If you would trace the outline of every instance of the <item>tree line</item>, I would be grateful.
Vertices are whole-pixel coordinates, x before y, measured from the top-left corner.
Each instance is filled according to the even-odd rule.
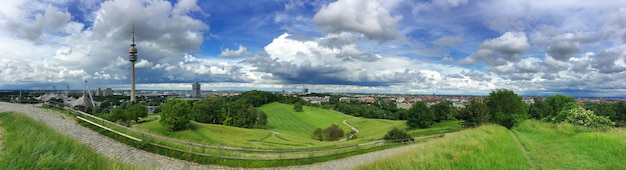
[[[264,127],[268,123],[267,118],[267,114],[262,111],[255,108],[268,103],[287,99],[269,92],[253,90],[241,94],[241,95],[225,97],[209,98],[194,102],[190,102],[178,99],[172,99],[165,101],[161,109],[161,118],[160,122],[164,124],[169,130],[173,131],[185,129],[191,120],[204,123],[215,124],[246,128]]]

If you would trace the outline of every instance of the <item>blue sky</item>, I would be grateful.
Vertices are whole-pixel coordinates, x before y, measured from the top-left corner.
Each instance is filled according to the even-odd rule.
[[[441,0],[423,1],[401,0],[267,0],[263,1],[125,0],[102,1],[96,0],[11,0],[0,6],[0,73],[0,89],[50,89],[54,86],[81,89],[86,79],[92,88],[129,89],[130,65],[128,57],[132,23],[135,22],[138,53],[137,70],[137,90],[164,89],[191,89],[191,82],[201,82],[203,90],[295,90],[306,88],[316,92],[352,92],[450,94],[488,94],[492,89],[506,88],[525,95],[547,95],[558,93],[580,96],[623,96],[626,88],[626,1],[542,0]]]

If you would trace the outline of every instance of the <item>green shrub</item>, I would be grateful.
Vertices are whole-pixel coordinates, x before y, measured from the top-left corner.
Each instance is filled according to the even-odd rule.
[[[162,107],[161,117],[160,122],[170,131],[176,131],[181,130],[186,128],[190,121],[191,105],[186,101],[179,99],[172,99],[167,101],[166,101]]]
[[[572,102],[567,104],[563,109],[563,110],[558,113],[558,115],[552,118],[552,122],[556,123],[565,122],[570,123],[575,125],[579,125],[592,128],[599,130],[605,130],[616,124],[607,117],[599,116],[595,115],[593,111],[587,110],[578,106],[576,103]]]
[[[391,141],[401,142],[404,141],[414,141],[414,138],[410,136],[407,132],[394,127],[394,128],[387,133],[384,137],[384,140]]]

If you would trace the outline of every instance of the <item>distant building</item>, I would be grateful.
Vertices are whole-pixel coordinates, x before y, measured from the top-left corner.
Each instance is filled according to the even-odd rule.
[[[113,92],[111,88],[106,88],[106,90],[104,92],[103,96],[112,96],[113,94]]]
[[[309,89],[308,88],[304,88],[302,92],[303,94],[307,94],[309,91]]]
[[[97,88],[95,96],[96,95],[97,96],[101,96],[102,94],[102,89],[101,88]]]
[[[201,85],[197,82],[196,82],[192,84],[192,90],[191,97],[194,98],[199,98],[201,95]]]

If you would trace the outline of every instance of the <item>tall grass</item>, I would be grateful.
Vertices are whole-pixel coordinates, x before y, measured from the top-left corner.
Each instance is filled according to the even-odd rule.
[[[137,169],[137,168],[126,165],[112,159],[107,158],[99,154],[91,148],[82,144],[76,140],[63,135],[59,133],[42,123],[20,114],[12,112],[2,112],[0,115],[1,126],[4,130],[2,140],[4,149],[0,155],[0,165],[1,169]]]
[[[538,169],[626,169],[626,134],[624,129],[614,129],[607,132],[598,132],[588,128],[573,125],[565,123],[559,124],[553,124],[532,120],[528,120],[513,130],[518,134],[522,143],[527,147],[531,161],[535,164]]]
[[[455,134],[424,143],[423,146],[380,160],[374,162],[358,168],[361,169],[403,169],[401,170],[410,169],[528,169],[532,168],[525,158],[524,153],[508,130],[502,126],[492,125],[486,125],[478,128],[461,131]]]

